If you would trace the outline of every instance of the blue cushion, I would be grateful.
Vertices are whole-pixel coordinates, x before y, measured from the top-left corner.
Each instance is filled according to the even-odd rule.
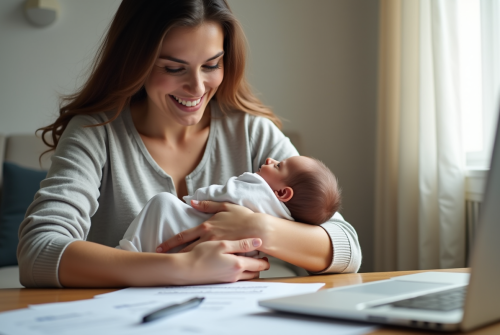
[[[40,182],[46,177],[47,172],[25,168],[9,162],[3,162],[3,179],[2,194],[0,208],[0,267],[10,265],[17,265],[16,251],[18,243],[18,229],[20,224],[23,220],[26,212],[40,186]]]

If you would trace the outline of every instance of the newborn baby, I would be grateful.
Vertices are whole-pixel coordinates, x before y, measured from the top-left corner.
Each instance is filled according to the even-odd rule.
[[[166,192],[160,193],[152,198],[145,206],[129,227],[117,248],[131,251],[148,252],[155,252],[156,247],[169,238],[187,229],[197,226],[210,218],[214,214],[209,214],[198,211],[190,206],[191,200],[201,201],[206,200],[221,202],[229,202],[244,206],[255,212],[264,213],[285,219],[316,225],[322,224],[332,217],[339,208],[341,198],[336,179],[332,172],[319,160],[303,156],[294,156],[279,162],[269,158],[256,173],[244,173],[238,177],[231,177],[225,185],[213,185],[196,190],[193,195],[184,197],[185,203],[172,194]],[[184,245],[168,251],[176,252],[182,249]]]

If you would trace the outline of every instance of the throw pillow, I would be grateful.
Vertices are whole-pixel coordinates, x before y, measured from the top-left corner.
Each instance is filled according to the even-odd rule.
[[[2,194],[0,208],[0,266],[17,265],[17,258],[16,254],[18,242],[18,231],[20,223],[23,221],[27,209],[33,200],[36,193],[40,187],[40,183],[46,176],[47,172],[25,168],[13,163],[7,162],[3,162],[3,179]]]

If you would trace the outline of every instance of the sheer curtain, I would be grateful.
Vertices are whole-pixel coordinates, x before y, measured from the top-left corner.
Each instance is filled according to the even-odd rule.
[[[458,67],[457,10],[455,1],[441,0],[380,0],[379,100],[378,111],[377,174],[376,178],[375,271],[448,268],[465,266],[465,202],[464,198],[465,158],[462,141],[462,129],[460,105]]]

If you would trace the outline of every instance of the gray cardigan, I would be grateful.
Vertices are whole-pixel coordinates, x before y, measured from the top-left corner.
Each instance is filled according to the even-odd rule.
[[[115,247],[123,236],[129,225],[149,200],[161,191],[176,194],[172,179],[153,159],[146,148],[132,121],[129,108],[126,108],[117,119],[103,126],[84,127],[106,122],[111,116],[110,112],[73,117],[62,135],[52,159],[52,164],[46,179],[42,181],[41,186],[28,210],[19,230],[18,257],[21,283],[27,287],[61,287],[58,278],[58,265],[65,248],[73,241],[86,240]],[[223,115],[216,102],[211,102],[212,116],[208,141],[201,162],[186,178],[188,192],[191,196],[196,189],[214,184],[224,184],[230,177],[257,171],[268,156],[280,160],[299,154],[288,139],[270,120],[240,112],[233,112]],[[348,223],[336,216],[322,226],[330,236],[334,255],[330,267],[323,272],[356,272],[361,264],[361,253],[356,232]]]

